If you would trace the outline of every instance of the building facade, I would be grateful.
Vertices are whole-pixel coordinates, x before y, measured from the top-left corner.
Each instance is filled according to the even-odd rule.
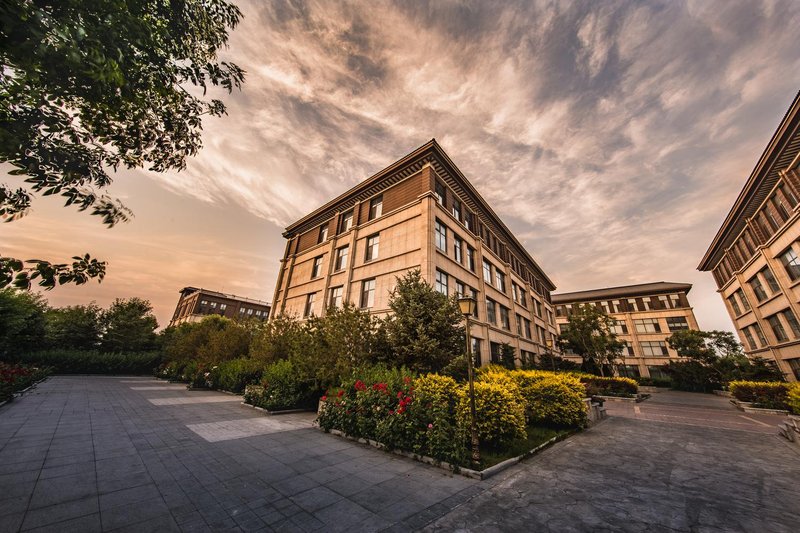
[[[557,294],[552,297],[556,312],[556,319],[560,332],[565,331],[569,317],[579,305],[596,305],[614,320],[613,332],[625,345],[622,355],[620,374],[630,377],[641,377],[664,378],[661,365],[678,358],[677,352],[670,348],[666,340],[675,331],[690,329],[699,330],[694,313],[687,296],[692,287],[692,284],[660,282]],[[577,362],[581,361],[580,357],[567,353],[563,357]]]
[[[186,287],[180,290],[179,300],[169,326],[175,326],[188,322],[197,322],[210,315],[218,315],[233,319],[244,318],[268,319],[270,312],[270,304],[265,302],[195,287]]]
[[[800,214],[800,94],[799,92],[760,158],[698,267],[702,271],[711,271],[724,302],[747,354],[775,360],[780,370],[791,380],[800,380],[800,258]]]
[[[284,234],[287,242],[279,273],[273,305],[273,315],[282,313],[304,318],[313,314],[322,316],[327,308],[349,302],[374,314],[385,315],[397,279],[412,269],[420,269],[422,278],[446,295],[472,295],[478,302],[478,311],[472,322],[470,334],[473,351],[479,364],[499,359],[502,342],[514,346],[518,358],[525,362],[545,352],[547,340],[553,340],[555,321],[549,293],[556,288],[553,283],[435,141],[431,141],[288,227]]]

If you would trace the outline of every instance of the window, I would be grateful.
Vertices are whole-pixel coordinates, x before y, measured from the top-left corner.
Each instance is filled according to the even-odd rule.
[[[657,319],[635,319],[634,322],[635,328],[637,333],[660,333],[661,331],[660,326]]]
[[[784,342],[789,340],[784,328],[779,319],[777,314],[766,318],[778,342]]]
[[[435,282],[435,289],[446,296],[448,295],[448,276],[446,273],[436,269]]]
[[[774,276],[769,267],[766,267],[760,271],[760,272],[764,278],[768,285],[772,294],[776,294],[776,293],[780,292],[780,288]]]
[[[362,283],[360,306],[362,308],[370,308],[374,306],[375,287],[376,283],[375,278],[368,280],[364,280]]]
[[[615,313],[619,313],[624,312],[622,308],[621,304],[619,300],[615,300],[611,301],[612,308],[612,312]]]
[[[512,294],[514,302],[519,304],[523,306],[523,307],[527,307],[526,297],[524,289],[518,285],[512,280]]]
[[[800,324],[794,314],[791,310],[787,308],[786,310],[782,311],[784,318],[789,325],[792,332],[793,338],[800,338]]]
[[[523,324],[523,318],[520,314],[516,314],[516,327],[517,335],[519,336],[523,336],[522,330]]]
[[[669,354],[665,341],[642,341],[641,344],[644,357],[645,356],[655,356],[657,357],[668,356]]]
[[[365,258],[365,262],[374,260],[378,258],[380,237],[379,234],[376,234],[371,236],[367,237],[366,242]]]
[[[790,279],[794,281],[800,278],[800,260],[793,249],[790,247],[779,257]]]
[[[478,300],[478,292],[476,289],[470,288],[471,294],[473,299],[477,302]],[[474,308],[473,317],[477,319],[479,318],[478,305],[476,304]]]
[[[227,304],[223,303],[221,303],[219,307],[220,309],[220,311],[225,311],[227,307]]]
[[[502,328],[510,331],[511,327],[510,328],[509,309],[499,304],[500,311],[501,323]]]
[[[760,345],[762,346],[766,346],[767,342],[762,330],[759,325],[760,324],[756,323],[751,326],[754,330],[756,333],[759,340]]]
[[[485,282],[491,284],[492,284],[491,265],[485,258],[483,261],[483,277]]]
[[[254,309],[250,308],[247,309],[247,314],[249,315],[253,315]]]
[[[678,294],[670,294],[669,297],[670,302],[673,309],[675,309],[683,307],[680,297]]]
[[[326,241],[328,237],[328,223],[325,223],[320,227],[319,232],[318,243],[322,243]]]
[[[471,351],[475,362],[475,366],[479,368],[481,361],[481,340],[472,336],[471,341]]]
[[[624,346],[623,350],[625,355],[628,356],[634,356],[635,354],[632,344],[628,341],[622,341],[624,342]]]
[[[540,343],[546,345],[546,333],[543,327],[537,325],[536,328],[537,332],[537,336]]]
[[[737,289],[734,294],[735,294],[738,299],[738,300],[742,305],[744,310],[747,311],[751,310],[751,307],[744,293],[741,289]]]
[[[447,252],[447,227],[440,222],[441,221],[436,220],[435,225],[435,244],[438,249],[446,254]]]
[[[243,307],[242,306],[239,310],[239,314],[242,315],[244,315],[247,309]]]
[[[681,330],[688,330],[689,326],[686,317],[680,316],[682,317],[667,317],[666,320],[669,331],[673,332]]]
[[[445,189],[444,185],[437,181],[435,183],[435,188],[434,192],[436,197],[436,201],[442,206],[444,206],[445,198]]]
[[[309,293],[307,296],[304,310],[303,317],[306,318],[310,317],[313,313],[313,307],[316,295],[316,293]]]
[[[321,276],[322,272],[322,264],[323,256],[319,256],[314,258],[312,267],[311,278],[313,279]]]
[[[762,285],[760,280],[757,275],[747,281],[750,286],[758,301],[761,302],[767,299],[768,297]]]
[[[353,224],[353,210],[347,212],[342,215],[341,232],[345,232],[351,229]]]
[[[744,335],[750,350],[754,350],[757,349],[757,346],[754,339],[749,327],[745,327],[742,331]]]
[[[217,305],[217,302],[213,302],[213,300],[210,305],[212,309],[216,309]]]
[[[454,258],[460,265],[463,261],[463,241],[459,237],[454,235]]]
[[[495,269],[496,287],[502,292],[506,292],[505,275],[497,269]]]
[[[329,306],[330,307],[338,308],[342,307],[343,287],[339,286],[340,287],[334,287],[330,289]]]
[[[261,312],[260,310],[256,310],[255,312],[255,316],[259,317],[261,316]]]
[[[465,297],[466,293],[466,287],[464,283],[460,281],[456,280],[455,284],[456,286],[456,294],[458,298],[462,298]]]
[[[553,324],[554,323],[553,318],[553,314],[551,310],[550,309],[546,309],[547,315],[547,321],[549,324]]]
[[[374,220],[382,215],[382,195],[380,195],[370,200],[369,213],[368,220]]]
[[[463,222],[466,228],[470,231],[474,233],[474,228],[473,223],[472,214],[466,211]]]
[[[732,295],[727,299],[733,310],[735,316],[738,316],[742,314],[740,307],[736,299],[735,295],[736,294]]]
[[[612,334],[619,335],[628,334],[627,324],[623,321],[617,320],[612,319],[609,329]]]
[[[542,308],[541,303],[537,300],[533,299],[534,305],[534,309],[535,315],[541,318],[542,316]]]
[[[343,246],[345,247],[338,248],[336,252],[336,258],[335,267],[336,271],[344,270],[347,266],[348,257],[349,253],[349,246]]]
[[[792,208],[796,207],[798,203],[798,200],[790,189],[781,184],[778,188],[778,190],[786,199],[789,204]]]
[[[452,209],[452,213],[455,218],[460,221],[461,221],[461,216],[462,212],[461,203],[459,200],[455,199],[453,201]]]
[[[497,324],[496,315],[496,305],[494,301],[488,298],[486,300],[487,317],[487,321],[492,324]]]
[[[471,272],[475,272],[475,262],[474,251],[473,247],[467,246],[466,252],[467,262],[467,266]]]
[[[524,326],[524,334],[525,338],[530,339],[532,338],[531,328],[531,324],[530,320],[526,319],[523,318]]]
[[[637,303],[635,299],[627,299],[626,304],[628,312],[629,311],[636,311],[637,309]]]
[[[502,347],[500,343],[490,342],[491,362],[497,364],[502,361]]]

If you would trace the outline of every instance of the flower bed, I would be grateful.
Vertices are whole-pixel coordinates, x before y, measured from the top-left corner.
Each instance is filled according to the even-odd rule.
[[[735,399],[741,402],[751,403],[755,408],[782,410],[788,410],[789,406],[788,402],[790,388],[795,388],[786,383],[774,382],[732,381],[729,385],[729,389]]]
[[[13,398],[13,394],[27,388],[51,374],[50,368],[42,368],[31,366],[15,364],[9,364],[0,362],[0,402],[4,402]]]

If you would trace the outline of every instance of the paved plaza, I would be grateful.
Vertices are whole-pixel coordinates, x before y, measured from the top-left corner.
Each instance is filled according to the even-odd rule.
[[[490,479],[478,482],[329,435],[312,427],[313,413],[268,416],[240,405],[239,396],[195,390],[144,377],[55,377],[40,384],[33,392],[0,409],[0,531],[265,531],[406,531],[424,529],[442,531],[795,531],[800,507],[800,453],[775,435],[775,417],[739,413],[724,398],[683,393],[659,393],[643,404],[608,403],[612,418]]]

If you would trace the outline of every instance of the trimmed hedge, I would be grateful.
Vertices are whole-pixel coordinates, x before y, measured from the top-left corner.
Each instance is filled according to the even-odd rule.
[[[522,400],[521,395],[516,387],[509,388],[498,382],[486,381],[474,382],[475,402],[476,406],[477,432],[480,441],[498,449],[507,445],[517,439],[525,438],[526,434],[525,406]],[[457,422],[461,427],[470,428],[471,411],[468,385],[460,390],[457,414]]]
[[[579,378],[586,388],[586,395],[591,396],[598,395],[609,396],[632,397],[638,393],[638,384],[634,379],[619,377],[603,377],[584,374],[579,374]]]
[[[44,351],[27,353],[14,359],[19,363],[29,365],[44,367],[52,367],[54,373],[59,374],[151,374],[159,365],[161,361],[161,354],[157,352],[125,353],[105,353],[97,351],[86,351],[70,349],[55,349]]]
[[[244,402],[272,411],[283,410],[312,406],[319,394],[311,382],[301,380],[298,373],[290,361],[278,361],[259,370],[260,385],[248,385],[245,391]]]
[[[761,408],[789,410],[788,397],[790,386],[788,383],[774,382],[733,381],[729,383],[729,390],[736,399],[742,402],[752,402],[755,407]]]
[[[794,383],[790,385],[789,390],[787,396],[787,404],[791,412],[796,415],[800,415],[800,383]]]

